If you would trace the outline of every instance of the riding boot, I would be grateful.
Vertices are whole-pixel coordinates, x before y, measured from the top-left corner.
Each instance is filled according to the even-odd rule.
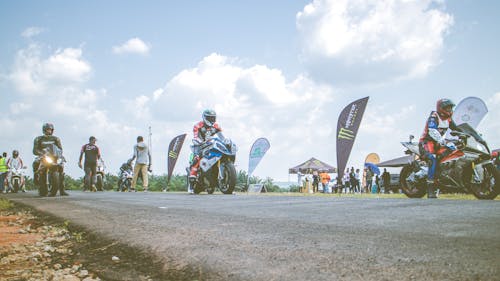
[[[437,198],[436,193],[436,187],[434,182],[428,182],[427,185],[427,198],[432,199]]]

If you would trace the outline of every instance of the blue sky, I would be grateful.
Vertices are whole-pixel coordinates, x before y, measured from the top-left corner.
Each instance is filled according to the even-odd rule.
[[[439,98],[448,97],[457,102],[468,96],[480,96],[487,104],[490,111],[478,128],[493,147],[500,147],[500,93],[499,17],[500,5],[495,1],[442,0],[404,1],[346,0],[320,1],[150,1],[146,2],[118,1],[1,1],[0,7],[0,100],[4,113],[0,118],[1,133],[0,150],[7,151],[18,148],[26,161],[32,161],[31,151],[33,138],[41,133],[41,126],[45,121],[54,123],[68,159],[67,172],[74,177],[83,174],[77,167],[79,150],[91,134],[96,136],[110,172],[116,173],[120,164],[130,157],[137,134],[146,136],[149,125],[153,132],[153,168],[156,175],[165,173],[168,142],[177,134],[190,133],[204,108],[214,108],[218,113],[218,121],[228,136],[239,145],[238,168],[246,170],[248,165],[248,150],[255,139],[267,136],[272,146],[253,174],[263,178],[269,176],[279,181],[288,179],[287,169],[313,157],[335,165],[335,133],[338,114],[346,104],[361,97],[371,96],[348,166],[361,166],[366,155],[375,151],[384,160],[402,155],[401,142],[410,134],[420,135],[426,118]],[[188,138],[175,171],[181,173],[188,160]]]

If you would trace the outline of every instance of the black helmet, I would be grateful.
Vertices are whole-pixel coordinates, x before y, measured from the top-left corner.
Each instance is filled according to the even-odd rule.
[[[216,120],[216,113],[215,111],[210,109],[207,109],[203,111],[202,117],[205,124],[209,126],[213,126],[215,124]]]
[[[42,128],[44,134],[47,135],[52,135],[52,133],[54,129],[54,127],[52,123],[45,123]],[[46,131],[51,130],[50,134]]]
[[[453,114],[453,109],[455,105],[452,100],[445,98],[438,100],[436,105],[436,109],[439,115],[444,118],[450,118]]]
[[[17,157],[19,154],[18,150],[13,150],[12,155],[14,156],[12,157]]]

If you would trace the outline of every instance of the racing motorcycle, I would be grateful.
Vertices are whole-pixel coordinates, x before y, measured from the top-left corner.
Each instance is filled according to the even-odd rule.
[[[12,168],[10,171],[11,175],[9,185],[13,193],[16,193],[24,187],[25,183],[24,176],[23,178],[24,171],[27,167],[21,167],[19,168]]]
[[[64,164],[66,161],[62,154],[62,150],[58,148],[55,144],[50,144],[49,146],[43,149],[44,151],[43,155],[37,158],[40,163],[37,170],[39,186],[39,196],[46,196],[47,194],[50,196],[55,196],[58,190],[61,190],[61,194],[64,188],[63,184],[64,174],[63,175],[64,168]]]
[[[500,173],[495,167],[490,154],[490,150],[487,144],[479,134],[469,124],[465,123],[458,126],[461,132],[455,131],[450,134],[456,138],[449,142],[454,144],[456,149],[439,160],[438,187],[451,191],[472,193],[477,199],[494,199],[500,191]],[[427,188],[427,174],[429,167],[429,163],[425,161],[420,153],[418,143],[412,142],[412,136],[410,136],[410,142],[402,142],[402,145],[407,148],[406,154],[413,156],[413,161],[402,168],[400,175],[400,182],[402,190],[409,198],[421,198],[426,194]],[[445,147],[441,149],[449,149]]]
[[[103,191],[104,186],[105,172],[105,168],[104,161],[101,159],[99,159],[97,163],[96,172],[96,189],[99,191]]]
[[[225,138],[221,132],[219,132],[214,135],[209,137],[205,142],[200,145],[200,154],[201,158],[200,163],[200,170],[195,180],[191,182],[188,181],[194,193],[198,194],[204,191],[212,195],[217,187],[223,194],[232,194],[236,184],[236,170],[234,164],[237,150],[237,146],[229,138]],[[187,168],[189,178],[189,167],[188,170]]]
[[[120,170],[118,185],[118,191],[124,192],[125,190],[130,191],[132,181],[133,177],[133,173],[132,166],[127,164],[123,164]]]

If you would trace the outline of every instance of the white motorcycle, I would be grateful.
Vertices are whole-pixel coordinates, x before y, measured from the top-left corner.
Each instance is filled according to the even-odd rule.
[[[25,185],[24,174],[27,167],[25,166],[23,167],[10,169],[10,180],[9,185],[11,192],[16,193],[20,190],[21,190],[25,191],[23,189]]]

